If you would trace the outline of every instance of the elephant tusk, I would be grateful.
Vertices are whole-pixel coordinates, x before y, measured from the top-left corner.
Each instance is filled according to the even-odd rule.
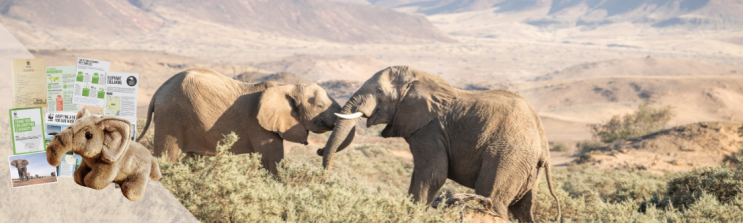
[[[363,114],[361,112],[357,112],[355,113],[346,115],[346,114],[333,113],[337,116],[344,119],[354,119],[362,116]]]

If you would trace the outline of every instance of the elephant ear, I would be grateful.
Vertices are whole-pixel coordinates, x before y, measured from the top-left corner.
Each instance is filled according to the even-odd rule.
[[[278,133],[283,139],[299,143],[307,144],[308,130],[301,124],[300,117],[300,112],[293,94],[297,85],[285,85],[268,88],[264,91],[259,102],[257,119],[262,127],[269,131]]]
[[[111,163],[118,161],[121,156],[126,152],[129,146],[131,135],[131,124],[128,120],[112,117],[106,117],[99,120],[96,124],[103,129],[104,136],[103,137],[103,145],[101,153],[101,158],[104,162]],[[87,145],[90,146],[97,146],[95,143]]]
[[[11,165],[17,168],[18,168],[19,161],[18,163],[18,161],[20,160],[13,160],[11,163]]]
[[[21,164],[20,166],[23,168],[26,167],[29,163],[29,161],[24,159],[20,161],[20,165]]]
[[[79,120],[81,118],[86,116],[90,116],[91,114],[91,113],[87,108],[83,107],[83,108],[79,110],[76,116],[76,119],[74,120]]]
[[[433,120],[444,112],[456,97],[456,91],[444,79],[437,75],[427,73],[413,70],[414,78],[402,87],[401,94],[392,122],[383,130],[382,136],[387,137],[407,137]]]

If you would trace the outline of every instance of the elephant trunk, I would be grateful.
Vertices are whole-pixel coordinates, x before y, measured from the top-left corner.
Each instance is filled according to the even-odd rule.
[[[368,117],[376,106],[375,103],[369,103],[375,101],[371,95],[367,94],[361,94],[357,92],[342,109],[340,114],[337,114],[338,118],[330,137],[325,147],[317,151],[318,155],[323,155],[323,167],[330,172],[332,165],[334,152],[339,152],[346,148],[353,140],[355,136],[355,129],[356,125],[361,119],[361,115],[365,115]]]
[[[350,144],[355,136],[355,126],[359,119],[351,119],[347,120],[339,120],[337,124],[335,125],[334,130],[331,135],[325,148],[318,150],[318,154],[322,154],[323,158],[323,166],[326,170],[330,171],[332,167],[333,158],[335,151],[341,151]]]
[[[67,134],[57,134],[48,145],[46,150],[47,158],[48,163],[52,166],[59,166],[64,156],[67,152],[71,151],[68,146],[64,146],[61,141],[61,137],[63,137]]]

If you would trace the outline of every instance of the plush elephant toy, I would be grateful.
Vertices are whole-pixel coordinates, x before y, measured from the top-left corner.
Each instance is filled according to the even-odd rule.
[[[19,159],[17,160],[13,160],[11,163],[11,165],[15,167],[17,170],[19,175],[20,181],[25,181],[29,180],[27,173],[27,166],[29,163],[29,161],[25,159]]]
[[[74,173],[74,181],[79,185],[99,190],[105,188],[113,182],[121,185],[121,189],[124,196],[131,201],[138,201],[143,198],[149,179],[160,180],[161,174],[157,160],[151,156],[150,151],[140,144],[131,140],[131,123],[127,120],[111,116],[98,117],[91,115],[88,109],[82,108],[78,113],[74,122],[54,137],[47,147],[47,162],[53,166],[58,166],[67,152],[70,151],[81,156],[83,160]]]
[[[414,167],[409,192],[416,201],[429,204],[448,178],[464,186],[475,189],[476,194],[490,198],[493,202],[493,209],[500,216],[508,216],[509,210],[519,222],[534,222],[532,211],[536,197],[540,169],[544,168],[550,191],[557,203],[557,218],[561,219],[560,203],[553,191],[550,167],[550,156],[547,139],[540,119],[533,107],[520,95],[504,90],[478,91],[466,91],[455,89],[440,76],[402,66],[393,66],[378,72],[365,82],[344,106],[335,127],[324,149],[318,150],[318,155],[323,155],[323,166],[330,172],[334,154],[342,143],[349,140],[353,128],[362,117],[367,118],[367,125],[387,124],[381,134],[384,137],[404,137],[413,155]]]
[[[176,74],[159,87],[152,98],[147,113],[147,121],[137,141],[141,140],[146,133],[155,112],[154,156],[167,156],[171,162],[176,162],[178,149],[191,158],[194,154],[209,156],[215,155],[217,143],[227,134],[234,131],[240,139],[232,146],[230,153],[239,154],[258,152],[262,155],[262,165],[272,173],[277,174],[276,164],[284,158],[283,139],[307,145],[308,131],[320,133],[332,130],[337,116],[332,114],[340,111],[340,105],[327,95],[325,90],[315,84],[299,84],[295,85],[272,82],[253,84],[233,80],[217,72],[206,69],[192,69]]]

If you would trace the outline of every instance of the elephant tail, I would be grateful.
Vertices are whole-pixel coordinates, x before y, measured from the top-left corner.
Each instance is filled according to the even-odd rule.
[[[151,157],[151,163],[150,178],[155,181],[158,181],[162,176],[157,159],[155,157]]]
[[[552,195],[556,202],[557,206],[557,216],[555,221],[563,222],[561,214],[561,209],[560,202],[557,196],[554,191],[551,173],[551,165],[549,162],[545,162],[544,169],[545,167],[545,173],[550,193]]]
[[[144,137],[148,130],[152,119],[152,115],[154,112],[155,99],[157,94],[157,91],[153,96],[150,103],[148,107],[146,124],[145,125],[140,135],[136,140],[138,142]]]

